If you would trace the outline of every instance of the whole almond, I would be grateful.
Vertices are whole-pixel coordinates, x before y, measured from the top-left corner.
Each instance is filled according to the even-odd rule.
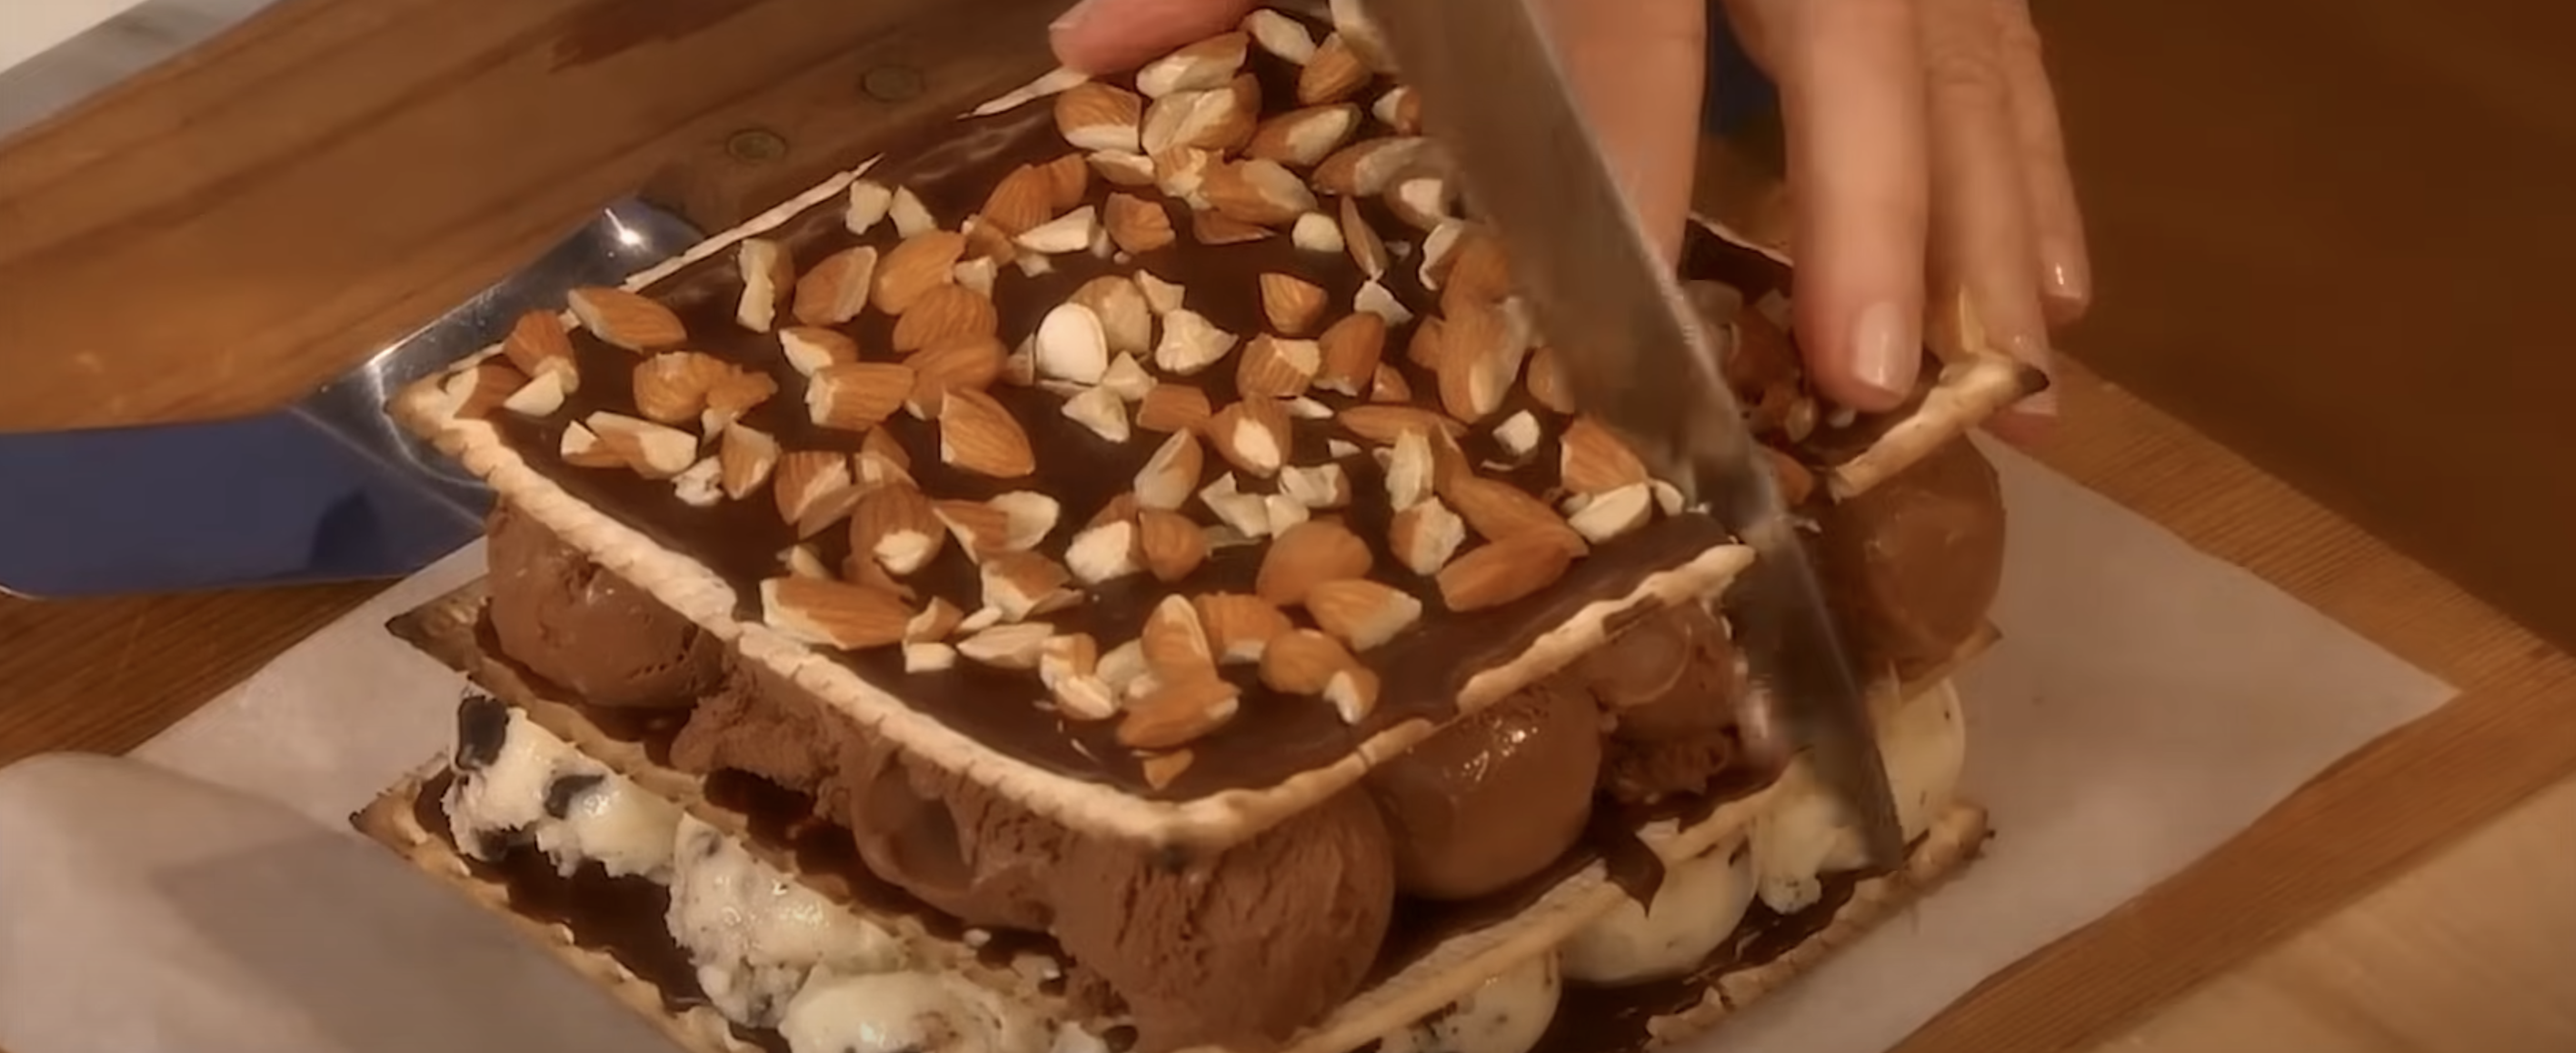
[[[1203,564],[1208,554],[1208,546],[1205,532],[1198,524],[1179,512],[1159,509],[1142,509],[1137,514],[1137,541],[1142,561],[1149,572],[1160,581],[1170,583],[1182,580]]]
[[[1442,345],[1435,368],[1443,408],[1453,417],[1473,424],[1498,411],[1517,381],[1524,353],[1499,309],[1481,305],[1469,305],[1460,313],[1450,316],[1442,328]]]
[[[1044,223],[1054,215],[1052,181],[1046,169],[1034,164],[1024,164],[1008,173],[995,185],[978,214],[992,225],[1007,233],[1016,235]]]
[[[1108,197],[1105,218],[1107,230],[1114,244],[1123,251],[1142,255],[1169,246],[1178,238],[1167,212],[1161,204],[1125,193],[1113,193]]]
[[[1036,471],[1035,454],[1026,431],[998,401],[984,391],[951,387],[946,393],[939,414],[942,463],[993,478],[1008,479],[1026,477]]]
[[[1440,486],[1440,495],[1477,534],[1493,542],[1532,536],[1552,539],[1579,556],[1587,548],[1579,535],[1544,501],[1506,482],[1462,473]]]
[[[1560,580],[1576,557],[1569,549],[1549,536],[1532,534],[1491,542],[1451,562],[1436,576],[1445,607],[1454,612],[1468,612],[1500,606],[1535,594]]]
[[[1355,312],[1329,325],[1319,337],[1320,367],[1313,381],[1315,387],[1354,397],[1365,394],[1378,369],[1383,351],[1387,328],[1384,318],[1371,312]]]
[[[1259,286],[1264,313],[1273,328],[1281,334],[1294,337],[1308,335],[1328,304],[1328,295],[1321,287],[1292,275],[1272,272],[1260,275]]]
[[[643,354],[680,344],[689,338],[684,325],[668,307],[634,292],[607,287],[587,286],[572,289],[566,298],[571,311],[586,329],[605,343]]]
[[[1144,101],[1133,93],[1110,84],[1094,81],[1076,85],[1056,97],[1054,114],[1058,128],[1068,144],[1087,151],[1109,151],[1138,152]]]
[[[1303,604],[1313,586],[1322,581],[1365,577],[1374,561],[1368,544],[1337,519],[1312,519],[1290,527],[1272,539],[1256,575],[1254,594],[1282,608]]]
[[[907,239],[882,256],[874,270],[871,301],[880,311],[899,316],[933,288],[950,284],[954,281],[954,268],[966,251],[966,239],[961,232],[931,230]]]
[[[998,314],[992,301],[982,294],[961,285],[950,284],[936,287],[924,293],[898,318],[891,335],[892,346],[898,353],[910,353],[944,341],[967,338],[994,336],[998,330]]]
[[[902,643],[914,612],[898,597],[876,589],[799,576],[767,579],[761,583],[764,623],[790,637],[809,644],[846,650],[865,650]]]
[[[982,391],[992,385],[1003,371],[1007,352],[997,337],[987,336],[961,336],[934,342],[907,360],[914,373],[913,386],[906,398],[906,405],[917,417],[936,418],[947,394],[953,390]]]
[[[791,313],[802,326],[826,327],[844,324],[857,317],[869,301],[870,289],[879,261],[879,253],[874,247],[862,245],[845,249],[827,256],[795,282]]]

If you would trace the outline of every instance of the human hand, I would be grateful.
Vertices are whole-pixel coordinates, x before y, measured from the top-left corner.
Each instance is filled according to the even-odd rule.
[[[2082,229],[2025,0],[1724,0],[1728,17],[1750,53],[1779,84],[1788,143],[1794,243],[1800,258],[1794,300],[1801,343],[1817,386],[1833,400],[1864,410],[1891,409],[1918,381],[1922,345],[1948,356],[1971,344],[2000,348],[2046,368],[2049,324],[2079,316],[2091,293]],[[1625,190],[1668,256],[1676,253],[1688,209],[1705,67],[1706,5],[1700,0],[1537,0],[1579,98]],[[1086,0],[1055,25],[1054,46],[1066,65],[1095,72],[1129,68],[1236,23],[1253,0]],[[2026,435],[2055,411],[2055,396],[2043,393],[1997,422],[2007,434]]]

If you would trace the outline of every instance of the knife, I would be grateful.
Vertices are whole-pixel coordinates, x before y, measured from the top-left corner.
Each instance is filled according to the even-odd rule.
[[[1577,404],[1628,439],[1659,476],[1674,481],[1755,551],[1756,559],[1732,587],[1731,617],[1760,694],[1767,694],[1784,746],[1799,749],[1856,821],[1868,865],[1885,868],[1901,864],[1906,850],[1864,691],[1771,471],[1767,452],[1752,439],[1745,416],[1719,375],[1716,350],[1614,179],[1529,0],[1364,0],[1387,54],[1421,95],[1424,123],[1454,158],[1468,198],[1494,226],[1522,291],[1561,359]]]

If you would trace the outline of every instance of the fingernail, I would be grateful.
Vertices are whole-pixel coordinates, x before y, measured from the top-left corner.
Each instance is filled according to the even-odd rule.
[[[1883,302],[1867,308],[1862,314],[1855,330],[1853,368],[1855,381],[1899,400],[1912,392],[1920,368],[1921,344],[1918,327],[1910,312],[1896,302]]]
[[[2042,293],[2052,321],[2068,321],[2083,314],[2089,305],[2091,297],[2091,275],[2078,256],[2049,252],[2045,257],[2042,278]]]
[[[1080,0],[1051,23],[1050,28],[1051,33],[1063,33],[1074,29],[1087,18],[1097,0]]]

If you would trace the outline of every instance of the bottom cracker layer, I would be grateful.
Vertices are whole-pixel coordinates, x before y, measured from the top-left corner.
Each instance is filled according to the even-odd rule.
[[[812,916],[836,908],[817,898],[798,900],[785,874],[762,868],[731,838],[673,812],[678,852],[714,860],[729,853],[749,868],[674,892],[672,861],[622,848],[616,823],[580,822],[581,806],[542,786],[525,787],[558,822],[552,836],[467,858],[445,808],[455,774],[441,767],[402,782],[354,817],[357,827],[515,924],[566,963],[600,983],[692,1051],[840,1049],[972,1053],[1086,1053],[1125,1045],[1118,1028],[1097,1037],[1061,1020],[1062,1005],[1043,997],[1002,1004],[993,984],[968,979],[964,972],[1013,967],[1007,948],[986,947],[979,961],[936,965],[906,959],[865,922]],[[1559,979],[1585,970],[1581,940],[1525,960],[1452,1006],[1380,1038],[1383,1053],[1525,1049],[1538,1053],[1627,1053],[1683,1040],[1808,969],[1971,861],[1988,834],[1981,808],[1954,804],[1930,823],[1902,869],[1888,874],[1832,876],[1809,907],[1782,914],[1755,900],[1719,948],[1682,976],[1618,986],[1588,986]],[[831,964],[795,975],[789,989],[762,996],[760,943],[731,969],[694,965],[678,934],[692,929],[704,947],[706,922],[689,918],[712,895],[775,905],[804,928],[791,932],[848,942]],[[604,775],[610,791],[642,794],[619,776]],[[727,1018],[769,1020],[769,1026],[742,1027]]]

